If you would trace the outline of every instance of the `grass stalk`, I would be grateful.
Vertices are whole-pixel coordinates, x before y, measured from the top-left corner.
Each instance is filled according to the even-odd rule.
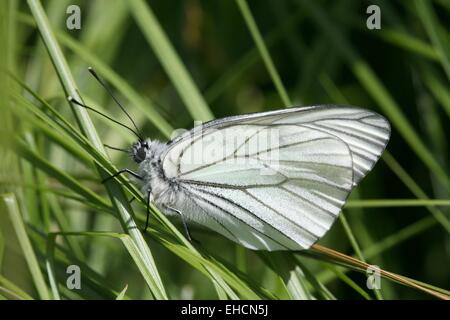
[[[268,71],[285,107],[293,105],[290,99],[279,75],[271,58],[268,50],[266,46],[259,30],[248,5],[246,0],[236,0],[237,4],[246,23],[252,37],[256,45],[264,63]]]
[[[46,282],[39,266],[37,258],[27,233],[25,226],[16,198],[13,194],[5,194],[1,196],[3,202],[6,207],[9,218],[13,227],[21,248],[29,270],[31,274],[38,293],[41,299],[45,300],[49,300],[50,298]]]
[[[191,115],[194,120],[207,121],[213,119],[213,115],[204,99],[177,53],[173,47],[159,22],[157,18],[148,4],[141,0],[131,0],[129,2],[131,13],[143,32],[147,40],[172,82]]]
[[[132,210],[119,184],[113,181],[109,181],[106,185],[109,194],[125,232],[129,234],[139,249],[139,252],[145,262],[145,267],[152,276],[152,284],[149,288],[156,299],[167,299],[168,297],[163,285],[151,252],[134,220]],[[39,30],[67,97],[71,96],[78,101],[82,101],[74,80],[71,74],[66,61],[56,40],[40,3],[38,0],[28,0],[28,4],[37,24]],[[103,145],[89,116],[85,109],[75,105],[72,105],[77,121],[82,131],[99,152],[106,155]],[[101,178],[108,177],[107,173],[99,167],[99,174]]]

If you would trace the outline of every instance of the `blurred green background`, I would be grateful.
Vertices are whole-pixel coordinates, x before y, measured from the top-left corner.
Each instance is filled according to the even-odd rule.
[[[152,214],[152,228],[145,238],[148,245],[124,246],[117,235],[129,233],[126,239],[136,243],[141,237],[121,228],[119,213],[108,196],[122,198],[101,184],[95,161],[108,169],[107,159],[98,154],[78,137],[80,123],[84,131],[91,123],[72,110],[64,97],[77,88],[86,103],[122,122],[130,124],[111,99],[87,71],[90,65],[107,81],[147,137],[167,140],[175,128],[191,128],[195,121],[287,107],[328,103],[361,106],[381,113],[391,121],[392,135],[386,154],[352,194],[341,218],[319,244],[420,282],[424,287],[447,295],[450,287],[450,227],[447,202],[432,199],[449,199],[450,178],[448,156],[450,104],[450,2],[444,0],[428,1],[317,1],[297,0],[275,1],[139,1],[104,0],[84,1],[67,0],[47,1],[29,1],[1,1],[1,74],[0,93],[2,132],[0,186],[3,200],[0,206],[0,298],[113,299],[117,297],[139,299],[163,298],[180,299],[254,298],[381,299],[419,299],[432,297],[422,290],[383,279],[380,290],[367,290],[365,273],[336,263],[330,257],[307,254],[266,254],[245,250],[217,235],[199,230],[192,230],[202,247],[192,248]],[[126,149],[135,139],[126,130],[90,112],[95,133],[87,137],[95,146],[95,134],[104,143]],[[67,265],[81,265],[82,290],[70,290],[66,288]],[[374,4],[380,7],[381,29],[369,30],[366,25],[368,6]],[[66,26],[69,5],[78,5],[81,11],[81,29],[69,30]],[[134,162],[119,152],[107,150],[108,157],[117,168],[134,168]],[[57,238],[55,249],[49,232],[109,231],[115,235],[83,234]],[[131,204],[139,227],[145,218],[145,208],[141,200]],[[135,194],[129,182],[122,180],[125,198]],[[132,254],[134,249],[144,257],[141,261]],[[57,57],[65,57],[67,68],[59,61]],[[47,33],[43,42],[38,30]],[[65,81],[72,76],[75,82]]]

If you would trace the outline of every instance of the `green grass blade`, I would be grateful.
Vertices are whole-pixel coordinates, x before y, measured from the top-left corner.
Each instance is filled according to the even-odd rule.
[[[134,221],[130,206],[120,186],[111,180],[106,186],[115,208],[118,211],[121,223],[125,231],[129,233],[135,243],[138,247],[141,255],[145,262],[146,271],[151,274],[154,280],[154,286],[150,287],[151,291],[157,299],[167,299],[166,293],[149,247],[145,242],[141,233]],[[65,59],[59,46],[56,41],[42,7],[38,0],[28,0],[29,7],[36,21],[39,30],[66,94],[71,96],[77,100],[82,101],[74,80],[70,72]],[[103,145],[91,121],[86,109],[74,105],[73,108],[79,125],[84,133],[90,141],[101,153],[106,154]],[[101,177],[106,177],[107,173],[99,167],[99,172]]]
[[[403,182],[413,193],[417,198],[426,200],[429,199],[425,192],[422,189],[415,181],[403,168],[395,159],[389,152],[385,152],[383,156],[384,160]],[[432,214],[436,220],[440,223],[447,233],[450,233],[450,222],[446,215],[437,208],[430,206],[426,207]]]
[[[262,58],[280,97],[285,107],[293,105],[284,86],[272,60],[259,30],[248,5],[245,0],[236,0],[238,6]],[[272,254],[268,258],[269,262],[283,281],[291,297],[295,299],[311,299],[312,297],[307,288],[306,283],[305,274],[301,267],[295,263],[295,259],[287,252],[282,262],[277,261],[277,259],[272,259]]]
[[[17,203],[16,197],[12,194],[5,194],[0,196],[3,202],[6,207],[9,218],[13,227],[22,250],[30,272],[37,290],[41,299],[47,300],[51,298],[46,284],[33,248],[25,228],[25,225]]]
[[[420,159],[424,162],[444,186],[450,189],[450,179],[447,173],[432,155],[409,122],[391,95],[368,64],[362,59],[358,53],[341,33],[338,26],[326,16],[326,15],[315,3],[304,0],[300,2],[312,15],[315,21],[324,31],[328,35],[330,40],[338,51],[346,60],[352,71],[361,84],[378,104],[381,109],[385,112],[391,122],[402,135],[405,140],[415,152]]]
[[[122,78],[118,74],[91,52],[84,46],[66,34],[56,30],[55,34],[56,38],[61,42],[61,44],[73,51],[79,58],[83,60],[95,69],[97,73],[116,88],[123,96],[129,100],[131,104],[140,110],[146,117],[165,137],[169,137],[173,131],[173,129],[167,121],[156,111],[157,107],[152,102],[147,99],[145,99]],[[30,16],[20,13],[18,21],[22,22],[30,26],[35,27],[35,23]]]
[[[53,254],[54,250],[54,244],[57,236],[60,235],[65,237],[72,236],[100,237],[104,237],[116,239],[120,240],[132,258],[134,262],[140,271],[149,288],[157,287],[155,286],[159,285],[155,282],[153,273],[149,270],[147,266],[147,262],[140,252],[140,250],[131,237],[127,234],[123,234],[108,232],[61,232],[57,233],[53,233],[49,234],[48,247],[48,254],[50,265],[54,264]],[[52,272],[53,276],[54,288],[57,292],[56,277],[54,277],[54,273]]]
[[[257,300],[262,299],[273,299],[274,297],[271,293],[255,284],[250,281],[240,272],[234,267],[217,260],[207,253],[201,253],[195,250],[194,252],[186,247],[178,244],[167,241],[167,239],[163,237],[158,237],[162,244],[181,258],[198,269],[198,270],[218,283],[231,299],[235,299],[238,298],[231,288],[245,299]]]
[[[437,77],[436,73],[430,70],[430,68],[422,68],[422,72],[424,80],[424,83],[429,89],[435,98],[443,108],[449,118],[450,118],[450,91],[447,84],[445,84]]]
[[[16,149],[15,147],[14,151],[20,156],[25,159],[44,172],[48,175],[56,179],[61,183],[77,193],[91,202],[102,207],[108,208],[109,204],[105,200],[89,189],[83,186],[71,176],[54,167],[53,165],[31,150],[21,141],[17,141]]]
[[[246,0],[236,0],[236,1],[241,12],[262,58],[268,71],[277,90],[282,100],[285,107],[293,105],[283,84],[279,75],[271,58],[260,32],[257,26]]]
[[[117,300],[124,300],[125,295],[127,290],[128,290],[128,286],[127,284],[124,288],[119,294],[116,299]]]
[[[425,193],[408,173],[403,168],[387,150],[385,150],[382,159],[417,198],[421,199],[416,202],[402,203],[405,205],[420,205],[423,200],[425,204],[430,200]],[[351,200],[346,203],[345,207],[361,207],[375,205],[397,206],[401,205],[402,200],[393,200],[371,203],[373,200],[361,200],[359,201]],[[335,98],[344,103],[348,103],[347,100],[328,77],[324,76],[322,80],[324,85]],[[434,207],[430,204],[427,208],[433,215],[438,222],[442,225],[448,233],[450,229],[450,222],[441,211]],[[443,203],[445,206],[445,199]]]
[[[0,274],[2,270],[3,260],[4,262],[5,240],[3,234],[0,229]]]
[[[70,0],[26,1],[10,0],[0,4],[0,32],[5,45],[0,47],[0,77],[0,111],[0,142],[0,193],[12,193],[17,197],[38,264],[46,279],[50,298],[66,300],[95,299],[154,299],[161,290],[174,294],[173,298],[264,299],[296,299],[376,298],[364,285],[366,263],[390,268],[399,274],[385,272],[382,287],[383,299],[422,298],[424,291],[441,298],[450,297],[446,286],[445,249],[442,242],[450,231],[448,215],[450,174],[446,131],[450,106],[445,65],[431,32],[436,32],[443,48],[449,45],[450,33],[444,30],[444,21],[450,12],[445,0],[430,0],[432,30],[424,24],[415,5],[401,7],[382,0],[382,30],[368,30],[365,25],[366,14],[357,3],[297,0],[292,3],[268,3],[240,0],[211,5],[195,1],[159,4],[143,0],[117,0],[117,6],[107,6],[107,0],[99,0],[92,4],[81,1],[82,27],[79,31],[64,27]],[[145,225],[147,204],[137,184],[126,176],[114,178],[107,186],[100,183],[103,177],[135,163],[124,153],[102,148],[98,143],[126,149],[135,138],[124,128],[88,111],[85,118],[74,104],[69,106],[63,97],[70,93],[89,105],[123,123],[129,121],[103,89],[85,70],[90,65],[109,84],[142,131],[146,131],[152,139],[173,134],[172,123],[183,126],[191,118],[198,119],[195,101],[188,105],[189,88],[183,87],[170,58],[184,68],[195,93],[221,115],[263,111],[285,102],[312,105],[327,103],[353,104],[376,110],[388,118],[392,126],[391,148],[395,147],[396,160],[386,151],[384,162],[377,165],[346,202],[343,217],[320,242],[341,251],[332,253],[319,244],[307,251],[270,255],[273,261],[209,232],[192,227],[193,237],[202,243],[192,245],[184,236],[184,232],[152,204],[148,233],[132,236],[125,220],[127,214],[133,218],[131,227]],[[7,216],[6,223],[0,234],[0,274],[0,299],[40,298]],[[149,245],[156,261],[145,262],[142,272],[120,239],[107,236],[69,235],[73,231],[94,231],[98,230],[127,235],[139,252]],[[83,271],[82,290],[70,290],[66,285],[67,265],[79,265]],[[417,263],[411,264],[407,248],[425,244],[426,251],[416,250]],[[172,57],[161,52],[161,38],[173,53]],[[48,233],[57,230],[58,236],[47,245]],[[401,276],[420,273],[420,279],[431,284]],[[176,104],[175,108],[161,107],[158,100]],[[10,254],[17,248],[20,254],[20,262]],[[102,33],[101,27],[108,21],[111,28]],[[371,50],[370,43],[381,46],[382,50]],[[207,89],[201,96],[196,86]],[[173,110],[185,112],[168,116]],[[132,88],[136,82],[143,91]],[[412,288],[400,287],[395,281]],[[130,207],[127,200],[135,197]]]
[[[346,233],[352,247],[355,252],[356,255],[360,260],[365,262],[365,259],[363,255],[359,245],[351,229],[344,213],[345,212],[341,212],[339,219]]]
[[[221,300],[227,300],[229,299],[227,294],[222,288],[216,281],[213,281],[213,284],[218,296],[218,299]]]
[[[443,68],[450,82],[450,48],[448,44],[448,39],[444,38],[443,28],[439,24],[438,19],[433,9],[430,1],[424,0],[415,0],[415,4],[419,17],[424,25],[429,37],[431,40],[435,49],[436,49],[440,59]]]
[[[316,291],[317,291],[317,296],[327,300],[337,300],[337,299],[323,283],[318,279],[316,275],[311,272],[300,260],[299,257],[295,257],[296,259],[296,263],[300,266],[301,270],[305,273],[305,277]]]
[[[111,288],[110,289],[111,282],[107,280],[107,278],[101,275],[96,271],[95,271],[83,260],[79,260],[68,251],[67,248],[56,242],[52,242],[54,245],[55,271],[63,278],[67,278],[66,269],[68,265],[77,264],[83,271],[83,282],[82,287],[94,293],[85,298],[106,299],[115,299],[120,292]],[[40,256],[48,257],[48,236],[30,228],[30,237],[36,245]],[[71,291],[64,285],[59,287],[61,291],[61,296],[67,296],[67,291]],[[41,267],[47,268],[46,262],[41,264]]]
[[[339,217],[341,223],[345,231],[353,249],[356,255],[356,257],[363,262],[367,262],[358,243],[350,227],[345,215],[342,211]],[[374,293],[378,300],[382,300],[384,298],[379,290],[374,290]]]
[[[50,233],[49,235],[48,233],[47,244],[46,267],[51,289],[52,291],[53,299],[57,300],[61,300],[61,296],[58,287],[58,283],[55,271],[55,267],[54,250],[55,245],[56,235],[52,233]]]
[[[10,296],[15,299],[22,300],[33,300],[33,297],[32,297],[27,293],[17,286],[17,285],[10,281],[0,274],[0,292],[2,292]]]
[[[61,206],[56,196],[52,195],[47,195],[48,202],[53,215],[59,227],[59,230],[64,231],[70,231],[71,227],[69,222],[67,218],[64,214],[63,208]],[[68,246],[75,257],[80,260],[85,260],[85,255],[82,248],[80,243],[71,237],[66,237],[65,240]]]
[[[83,146],[88,146],[84,152],[89,152],[92,154],[86,156],[83,153],[79,155],[78,159],[90,159],[94,156],[100,165],[103,165],[107,170],[111,170],[111,166],[103,159],[101,155],[96,153],[94,147],[91,147],[89,141],[85,141],[83,137],[76,134],[76,130],[68,123],[49,105],[31,91],[28,91],[31,93],[41,102],[43,107],[57,118],[61,122],[66,126],[61,126],[74,140],[73,142],[75,145],[80,144]],[[157,215],[157,219],[163,219],[159,222],[169,230],[176,234],[182,243],[190,247],[188,256],[180,256],[187,260],[199,254],[183,236],[179,233],[180,232],[169,223],[165,217],[158,213]],[[234,292],[222,278],[220,274],[223,270],[216,271],[206,265],[206,275],[212,279],[214,285],[219,284],[229,297],[237,298]],[[29,107],[31,112],[35,113],[37,115],[47,123],[49,128],[56,126],[59,122],[53,123],[51,118],[47,118],[44,114],[37,112],[36,107],[32,104],[28,103],[22,105]],[[47,173],[56,178],[60,178],[62,172],[47,163],[46,169],[50,170]],[[246,298],[248,291],[246,288],[246,283],[242,282],[234,282],[238,291]],[[206,263],[202,259],[199,267],[197,264],[196,267],[203,271],[205,267],[201,265]],[[98,206],[86,198],[85,204]],[[38,157],[39,160],[35,162],[39,165],[42,161],[46,164],[46,161]],[[27,114],[20,114],[22,119],[28,119]],[[126,187],[133,191],[135,189],[130,185],[126,183]],[[90,190],[84,190],[82,186],[78,185],[79,188],[83,189],[81,193],[88,192]],[[101,211],[109,208],[104,207],[98,207]],[[131,192],[140,199],[140,194]],[[247,297],[253,299],[257,296],[253,295]],[[71,138],[66,138],[62,140],[70,141]],[[65,179],[59,180],[64,183]],[[70,182],[72,183],[77,182],[75,180]],[[141,219],[141,223],[146,220]],[[42,129],[46,128],[45,125]]]
[[[223,94],[225,90],[233,87],[245,74],[250,72],[252,67],[261,60],[261,55],[258,50],[258,48],[253,47],[236,62],[222,73],[218,79],[217,79],[208,87],[204,93],[205,97],[210,104],[216,101],[219,96]],[[303,12],[299,10],[286,19],[281,25],[264,37],[266,46],[270,48],[279,42],[283,37],[285,33],[291,32],[303,16]]]
[[[450,199],[366,199],[362,200],[349,200],[345,205],[346,208],[367,208],[390,207],[405,207],[428,206],[450,206]]]
[[[359,260],[336,251],[329,248],[324,247],[317,244],[312,245],[312,250],[305,252],[301,252],[301,254],[306,255],[311,255],[315,256],[320,259],[328,260],[332,260],[336,263],[361,272],[365,272],[370,265],[366,263]],[[408,278],[380,268],[380,275],[385,278],[403,285],[423,292],[431,295],[438,298],[446,300],[450,299],[450,296],[446,293],[441,293],[441,290],[437,290],[431,289],[430,290],[428,286],[424,286],[419,283]]]
[[[365,299],[368,300],[372,300],[372,299],[368,293],[357,284],[349,277],[343,272],[338,269],[337,267],[331,265],[327,267],[340,279],[350,287],[358,293]]]
[[[371,253],[369,259],[378,256],[390,248],[430,228],[439,222],[448,230],[448,222],[443,213],[435,207],[429,206],[426,208],[435,216],[436,220],[429,218],[423,219],[406,227],[376,243],[374,245],[368,246],[367,251]],[[414,181],[396,161],[386,149],[382,158],[387,164],[410,190],[419,198],[428,198],[425,194]],[[403,200],[390,200],[386,201],[371,203],[373,200],[351,200],[346,202],[346,207],[366,207],[382,205],[390,206],[399,205],[415,205],[417,200],[408,201],[405,204]],[[327,75],[322,75],[321,81],[326,90],[335,100],[348,105],[347,99]],[[363,250],[363,255],[366,256],[366,250]],[[324,272],[329,276],[333,274]],[[418,200],[418,205],[423,200]]]
[[[198,89],[172,45],[149,5],[141,0],[131,0],[129,3],[131,12],[153,50],[172,82],[194,120],[206,121],[211,120],[213,116],[206,102],[200,93]]]
[[[269,265],[281,280],[290,299],[299,300],[311,300],[313,297],[309,291],[304,271],[298,262],[290,252],[261,252],[260,255],[263,260]]]
[[[434,226],[437,225],[437,221],[431,216],[427,216],[399,230],[388,236],[386,236],[380,241],[368,247],[363,250],[363,254],[369,258],[375,257],[403,242],[413,238],[415,236],[420,234]]]
[[[67,63],[59,46],[56,41],[44,11],[39,1],[37,0],[28,0],[28,4],[35,20],[47,50],[56,70],[62,86],[65,92],[66,96],[71,96],[79,101],[83,101],[80,97],[74,80],[69,70]],[[79,125],[83,132],[89,139],[99,150],[103,150],[103,145],[92,123],[86,110],[80,107],[73,108]]]
[[[428,216],[417,221],[397,231],[390,235],[385,237],[380,241],[364,249],[363,250],[363,255],[369,259],[376,257],[382,254],[388,250],[424,232],[437,225],[437,221],[433,218],[435,217]],[[336,274],[326,271],[320,273],[318,277],[322,282],[327,283],[332,280],[336,278]],[[344,272],[348,272],[348,269],[345,269]]]
[[[247,272],[248,268],[247,256],[247,252],[245,248],[239,245],[236,245],[235,250],[235,259],[237,268],[241,271],[245,273]]]
[[[387,42],[395,46],[402,48],[411,52],[427,58],[434,61],[439,61],[439,55],[435,49],[431,46],[424,42],[410,35],[400,31],[384,28],[378,32],[369,32],[369,34],[377,36]]]

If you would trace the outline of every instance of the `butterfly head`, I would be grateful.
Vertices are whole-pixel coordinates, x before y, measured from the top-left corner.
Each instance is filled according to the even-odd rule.
[[[151,141],[148,138],[147,140],[139,141],[133,144],[131,148],[131,155],[136,163],[140,163],[145,160],[149,151]]]

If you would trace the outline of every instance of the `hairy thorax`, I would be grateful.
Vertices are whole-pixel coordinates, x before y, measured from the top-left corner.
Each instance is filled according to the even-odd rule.
[[[176,180],[173,178],[168,178],[165,174],[163,169],[161,156],[167,147],[166,144],[156,141],[151,141],[147,154],[144,161],[139,164],[138,174],[143,178],[140,182],[142,191],[145,195],[149,192],[151,192],[152,200],[158,208],[162,209],[166,206],[170,207],[175,206],[181,202],[184,194]]]

